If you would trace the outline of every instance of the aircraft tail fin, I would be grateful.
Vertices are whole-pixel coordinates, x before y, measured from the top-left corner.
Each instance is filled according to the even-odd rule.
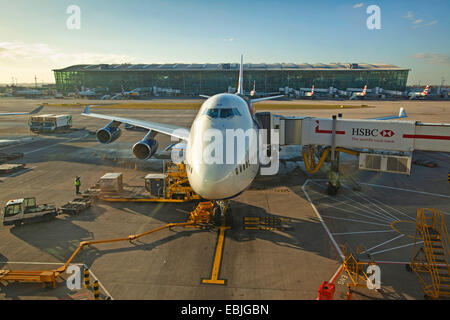
[[[391,120],[396,119],[407,118],[408,116],[405,109],[402,106],[399,111],[398,117],[397,115],[381,117],[373,118],[370,119],[372,120]]]
[[[253,89],[250,94],[251,97],[255,97],[256,95],[256,80],[254,80],[254,84]]]
[[[39,112],[43,109],[44,106],[40,105],[42,106],[40,106],[29,113],[30,114],[35,114]]]
[[[239,76],[238,89],[237,94],[242,95],[244,95],[243,84],[243,55],[241,55],[240,71]]]
[[[90,113],[90,106],[86,106],[82,114],[89,115]]]

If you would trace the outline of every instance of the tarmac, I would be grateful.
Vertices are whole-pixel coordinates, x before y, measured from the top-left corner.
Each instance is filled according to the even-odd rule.
[[[258,177],[249,190],[232,201],[228,229],[221,231],[216,229],[178,228],[162,231],[136,241],[92,246],[82,250],[73,263],[90,269],[92,277],[100,282],[101,298],[121,299],[254,300],[291,300],[316,299],[319,286],[337,274],[345,247],[361,252],[361,260],[376,261],[381,270],[382,291],[375,291],[362,287],[357,289],[352,299],[423,299],[423,293],[416,275],[406,271],[405,266],[410,261],[414,244],[415,220],[418,208],[438,208],[450,222],[450,185],[447,181],[450,153],[415,153],[415,158],[432,160],[438,164],[437,168],[413,166],[412,175],[408,176],[355,170],[355,161],[344,162],[345,172],[358,182],[362,191],[355,191],[352,183],[345,183],[337,197],[329,197],[325,191],[324,172],[308,176],[296,148],[291,148],[283,160],[280,175]],[[123,172],[125,183],[132,185],[144,184],[143,177],[150,172],[162,172],[162,160],[140,161],[133,158],[131,148],[145,133],[125,130],[119,140],[109,145],[100,145],[92,133],[106,124],[103,120],[83,117],[81,107],[46,107],[41,113],[73,114],[73,131],[61,134],[31,134],[27,127],[27,116],[0,117],[0,152],[22,152],[25,156],[10,163],[26,163],[25,170],[0,177],[0,202],[2,206],[10,199],[34,196],[39,203],[51,203],[60,206],[75,198],[74,177],[81,176],[82,191],[95,184],[102,175],[108,172]],[[119,203],[97,202],[91,208],[77,215],[61,215],[51,221],[14,227],[0,227],[0,269],[46,270],[64,263],[82,241],[116,238],[147,231],[174,222],[185,222],[195,204]],[[368,118],[398,113],[399,106],[404,107],[412,120],[427,122],[450,122],[450,102],[426,101],[367,101],[371,109],[319,110],[277,110],[272,112],[285,115],[306,115],[328,117],[340,111],[345,118]],[[92,289],[68,290],[65,281],[71,274],[66,274],[60,280],[56,289],[43,288],[38,284],[0,284],[0,299],[93,299]],[[137,110],[109,109],[105,107],[95,112],[178,125],[189,128],[196,114],[195,110]],[[24,99],[0,99],[0,111],[31,110],[44,101]],[[335,299],[346,299],[346,274],[337,275]],[[170,137],[157,135],[161,149],[170,143]],[[79,100],[83,104],[93,104],[97,102]],[[221,254],[220,262],[216,260],[218,248]],[[215,276],[214,267],[220,268]]]

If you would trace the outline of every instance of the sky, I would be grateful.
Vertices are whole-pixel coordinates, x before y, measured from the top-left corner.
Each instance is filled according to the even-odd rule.
[[[445,84],[450,84],[450,0],[374,1],[370,2],[339,0],[306,1],[230,0],[225,1],[175,0],[0,0],[0,83],[31,83],[37,78],[38,82],[55,82],[52,70],[76,64],[123,63],[238,63],[242,53],[247,63],[329,63],[333,62],[350,63],[385,63],[411,69],[408,84],[440,84],[444,78]],[[75,21],[72,10],[67,14],[68,8],[74,5],[80,9],[79,28],[69,28]],[[379,20],[374,19],[374,11],[366,12],[373,4],[379,8]],[[368,29],[367,20],[372,23],[380,21],[379,28]]]

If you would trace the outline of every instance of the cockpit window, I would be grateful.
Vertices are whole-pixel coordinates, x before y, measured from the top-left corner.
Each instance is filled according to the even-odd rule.
[[[225,118],[229,119],[235,116],[241,116],[241,114],[238,110],[237,108],[214,108],[210,109],[207,109],[205,113],[210,117],[213,118]]]
[[[234,113],[233,114],[233,109],[221,109],[220,112],[220,118],[229,118],[233,117]]]
[[[219,116],[219,110],[221,109],[208,109],[206,112],[207,115],[212,118],[218,118]]]

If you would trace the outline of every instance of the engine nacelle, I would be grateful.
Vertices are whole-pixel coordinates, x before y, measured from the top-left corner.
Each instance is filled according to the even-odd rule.
[[[96,136],[98,141],[103,144],[108,144],[113,142],[117,140],[121,135],[121,129],[117,127],[114,127],[108,126],[106,127],[101,129],[97,131]]]
[[[134,145],[132,150],[134,155],[137,159],[144,160],[146,160],[152,157],[157,151],[158,147],[158,143],[156,140],[152,139],[144,139]]]

